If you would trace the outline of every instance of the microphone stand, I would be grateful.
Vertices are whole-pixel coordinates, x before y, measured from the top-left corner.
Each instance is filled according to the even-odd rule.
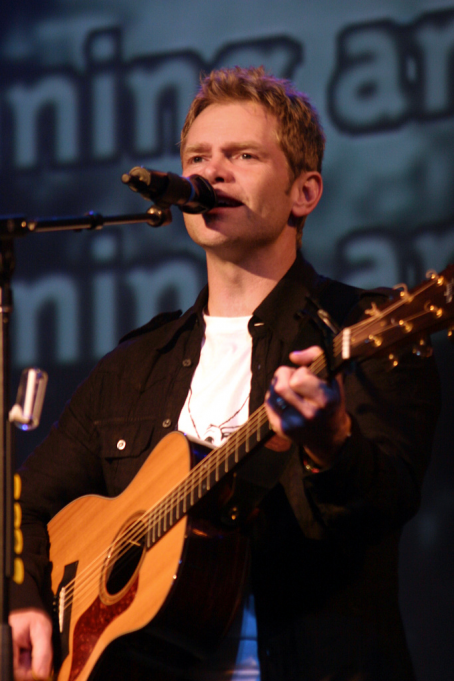
[[[9,581],[13,576],[14,566],[13,543],[14,532],[13,509],[13,481],[14,459],[12,448],[12,425],[8,420],[9,398],[9,374],[10,366],[9,343],[9,321],[12,308],[12,299],[10,283],[14,265],[13,242],[11,238],[0,236],[0,511],[1,515],[0,532],[0,567],[1,571],[0,592],[0,681],[8,681],[13,678],[12,637],[10,628],[8,624],[9,602]]]
[[[153,227],[159,227],[170,223],[172,219],[170,208],[153,205],[144,213],[104,217],[98,213],[91,212],[81,217],[54,218],[29,220],[22,216],[0,216],[0,515],[0,675],[0,681],[13,681],[12,631],[8,623],[9,607],[9,586],[14,574],[15,563],[14,554],[14,529],[18,530],[20,526],[20,516],[15,518],[13,483],[14,460],[12,423],[8,419],[10,405],[9,394],[9,387],[11,363],[9,341],[9,328],[12,305],[11,281],[14,268],[14,239],[33,233],[69,230],[100,230],[105,225],[147,223]]]

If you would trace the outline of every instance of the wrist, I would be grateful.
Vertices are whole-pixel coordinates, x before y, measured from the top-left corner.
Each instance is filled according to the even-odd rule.
[[[318,473],[331,467],[340,455],[345,444],[351,436],[352,423],[349,414],[345,413],[345,418],[333,437],[330,440],[330,444],[322,449],[314,451],[305,447],[303,452],[302,463],[305,470],[310,473]]]

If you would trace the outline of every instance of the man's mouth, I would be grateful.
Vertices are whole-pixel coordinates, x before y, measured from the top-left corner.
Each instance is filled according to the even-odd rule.
[[[216,192],[217,202],[215,208],[220,207],[237,207],[242,205],[242,202],[235,199],[227,195],[221,194]]]

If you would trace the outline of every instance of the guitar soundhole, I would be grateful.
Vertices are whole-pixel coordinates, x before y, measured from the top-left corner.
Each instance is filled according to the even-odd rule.
[[[146,551],[145,529],[141,521],[129,519],[127,525],[122,528],[114,541],[104,566],[101,591],[100,596],[102,601],[107,604],[115,602],[125,594],[137,574]]]
[[[124,554],[114,562],[107,574],[106,587],[108,594],[113,596],[119,594],[129,582],[134,575],[141,561],[144,550],[144,543],[139,546],[135,546],[124,550]]]

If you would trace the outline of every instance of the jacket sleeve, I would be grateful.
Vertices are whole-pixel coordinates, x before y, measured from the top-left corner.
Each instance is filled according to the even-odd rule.
[[[357,366],[356,370],[345,378],[346,405],[352,419],[352,431],[334,465],[329,469],[316,473],[308,471],[303,467],[303,484],[308,504],[318,524],[327,531],[363,537],[366,541],[376,542],[384,535],[399,529],[418,510],[423,477],[429,461],[434,433],[440,407],[440,393],[438,376],[433,358],[420,358],[410,352],[405,354],[396,368],[391,369],[387,360],[371,359]]]

